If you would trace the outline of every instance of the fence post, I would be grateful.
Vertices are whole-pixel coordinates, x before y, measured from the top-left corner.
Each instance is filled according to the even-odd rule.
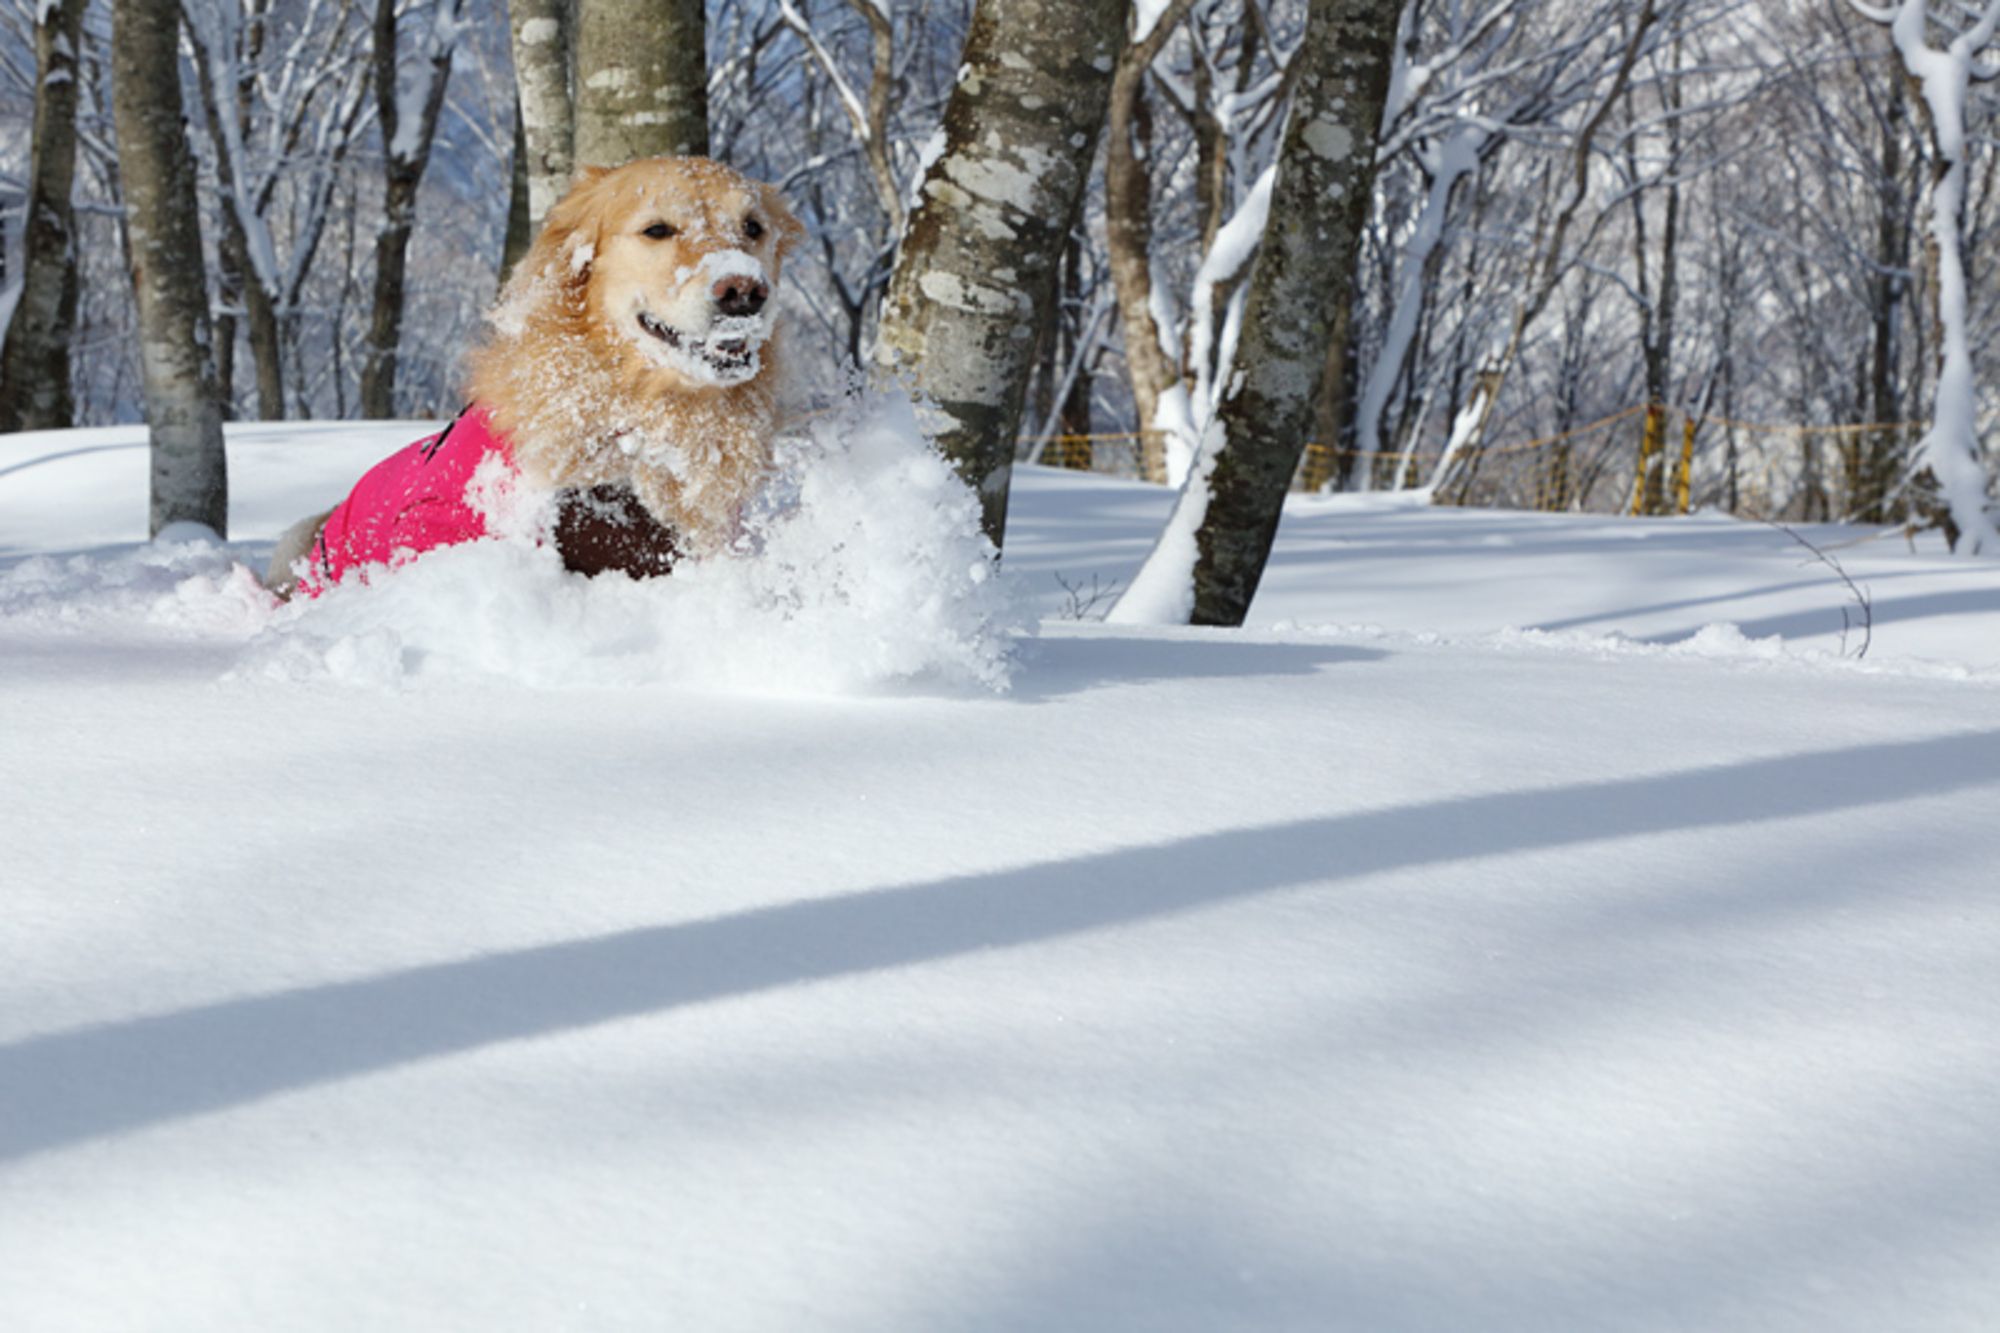
[[[1642,441],[1629,513],[1633,516],[1649,513],[1649,478],[1663,444],[1663,409],[1657,402],[1647,404],[1642,435]]]
[[[1689,513],[1691,501],[1691,473],[1697,422],[1695,416],[1684,414],[1682,450],[1676,483],[1676,497],[1677,513],[1684,516]]]

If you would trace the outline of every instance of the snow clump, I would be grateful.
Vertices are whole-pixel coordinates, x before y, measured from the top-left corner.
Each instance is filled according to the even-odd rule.
[[[0,617],[15,628],[62,633],[126,630],[178,639],[246,639],[266,622],[272,599],[259,580],[202,526],[170,524],[155,541],[118,549],[62,556],[34,555],[0,571]]]

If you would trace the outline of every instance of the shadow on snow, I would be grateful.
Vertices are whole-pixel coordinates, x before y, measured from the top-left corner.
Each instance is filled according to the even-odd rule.
[[[711,919],[418,967],[367,979],[320,985],[32,1038],[0,1048],[0,1160],[25,1156],[429,1059],[722,999],[1105,930],[1292,889],[1417,866],[1669,832],[1752,825],[2000,785],[2000,730],[1862,746],[1571,787],[1460,797],[1427,805],[1337,814],[1256,828],[1239,828],[1030,866],[752,910]]]

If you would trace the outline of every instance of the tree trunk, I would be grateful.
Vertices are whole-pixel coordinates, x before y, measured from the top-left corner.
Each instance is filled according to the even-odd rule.
[[[1150,119],[1144,97],[1146,73],[1192,1],[1175,0],[1149,32],[1122,46],[1109,94],[1105,179],[1106,246],[1108,263],[1117,294],[1127,373],[1141,436],[1141,469],[1146,480],[1165,482],[1167,469],[1164,447],[1155,431],[1158,402],[1179,376],[1165,350],[1152,307],[1152,212],[1150,158]]]
[[[197,522],[226,537],[228,498],[221,408],[216,391],[193,163],[184,129],[178,65],[179,13],[174,0],[113,0],[114,107],[152,457],[150,533],[156,535],[171,522]]]
[[[1352,284],[1360,236],[1371,204],[1374,158],[1401,11],[1399,0],[1312,0],[1303,47],[1294,59],[1302,62],[1279,161],[1269,220],[1253,274],[1239,348],[1217,418],[1219,445],[1204,489],[1199,461],[1188,490],[1206,489],[1206,503],[1196,533],[1192,623],[1238,626],[1247,614],[1276,533],[1282,502],[1312,430],[1340,287]]]
[[[1666,409],[1672,386],[1674,328],[1678,291],[1678,237],[1680,221],[1680,191],[1675,174],[1679,171],[1682,43],[1677,33],[1672,47],[1672,68],[1665,81],[1665,156],[1657,165],[1667,183],[1660,189],[1664,196],[1657,294],[1652,289],[1646,188],[1632,189],[1635,288],[1638,301],[1647,429],[1631,512],[1636,515],[1663,515],[1672,511],[1667,478],[1670,468],[1665,442]],[[1637,139],[1628,137],[1623,151],[1634,187],[1644,178]],[[1626,95],[1627,119],[1636,124],[1629,87]]]
[[[703,0],[578,0],[575,35],[575,160],[579,165],[612,166],[646,156],[704,155],[708,152],[705,11]]]
[[[1353,283],[1335,294],[1330,332],[1312,426],[1311,443],[1319,447],[1321,461],[1316,476],[1310,464],[1303,475],[1305,489],[1331,491],[1355,484],[1351,475],[1358,463],[1353,442],[1359,376],[1352,371],[1353,318],[1356,296]],[[1373,456],[1365,460],[1366,470],[1372,474]],[[1371,478],[1358,488],[1373,489]]]
[[[1038,330],[1053,302],[1059,261],[1080,210],[1103,120],[1125,16],[1124,0],[980,0],[971,21],[959,79],[945,113],[945,150],[929,168],[885,300],[876,353],[878,364],[905,375],[938,411],[933,428],[938,445],[980,497],[984,529],[997,547],[1003,540],[1011,467]]]
[[[74,219],[71,198],[75,161],[81,18],[86,0],[49,0],[36,31],[37,78],[24,249],[23,285],[0,351],[0,431],[68,427],[74,422],[70,359],[78,296]]]
[[[520,151],[527,187],[525,230],[530,242],[550,209],[568,189],[575,166],[576,109],[571,87],[574,42],[572,6],[569,0],[510,0],[509,10],[521,133]]]
[[[1887,26],[1906,71],[1915,82],[1933,153],[1928,209],[1936,275],[1939,363],[1933,423],[1919,446],[1921,462],[1935,478],[1947,510],[1940,522],[1954,551],[1962,538],[1971,554],[2000,552],[2000,530],[1989,511],[1988,483],[1977,421],[1976,385],[1968,306],[1971,288],[1968,269],[1966,102],[1979,53],[2000,34],[2000,0],[1988,0],[1974,22],[1942,49],[1929,46],[1928,12],[1922,0],[1901,0],[1896,5],[1878,11],[1856,2],[1859,11]]]
[[[1439,142],[1416,154],[1425,182],[1423,201],[1400,248],[1391,306],[1383,327],[1382,344],[1354,398],[1355,476],[1350,484],[1357,490],[1374,489],[1374,467],[1382,445],[1384,422],[1415,364],[1417,337],[1433,298],[1433,287],[1447,237],[1453,201],[1461,182],[1476,182],[1485,160],[1504,141],[1494,129],[1469,118],[1467,124],[1453,128]]]
[[[514,150],[510,173],[509,205],[499,272],[499,285],[504,287],[515,265],[530,247],[540,220],[531,212],[531,188],[525,126],[517,105],[514,121]]]
[[[239,298],[245,310],[257,390],[258,415],[266,421],[286,418],[282,342],[272,282],[277,276],[261,269],[252,253],[249,226],[262,224],[244,183],[246,164],[237,160],[230,144],[241,144],[251,93],[240,74],[236,88],[218,88],[215,69],[201,36],[195,37],[200,98],[211,141],[220,193],[225,302]],[[231,407],[235,326],[233,315],[218,321],[219,392],[226,411]],[[239,71],[241,52],[230,52],[223,69]],[[209,37],[233,43],[236,35],[225,30]],[[224,116],[237,117],[234,127],[224,125]]]
[[[360,386],[362,414],[369,419],[388,419],[396,414],[395,385],[405,298],[408,247],[414,227],[419,189],[428,161],[454,55],[455,41],[451,31],[434,32],[429,50],[420,61],[400,62],[395,0],[378,0],[374,28],[374,63],[379,116],[385,148],[384,220],[376,239],[373,303]],[[437,6],[452,4],[454,24],[458,0],[433,0]]]
[[[1892,77],[1881,126],[1882,177],[1876,200],[1875,270],[1868,289],[1872,334],[1867,374],[1866,402],[1870,423],[1885,427],[1864,437],[1848,504],[1857,522],[1882,523],[1889,521],[1889,508],[1903,465],[1902,433],[1889,424],[1901,421],[1903,411],[1899,369],[1901,353],[1898,336],[1910,265],[1909,204],[1900,186],[1904,176],[1902,153],[1906,119],[1903,81]]]

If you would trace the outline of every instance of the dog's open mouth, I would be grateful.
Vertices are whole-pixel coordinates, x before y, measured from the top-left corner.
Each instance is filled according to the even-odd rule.
[[[647,333],[668,347],[704,365],[723,378],[742,378],[755,373],[759,340],[741,330],[726,327],[706,340],[696,340],[642,310],[637,317],[638,323]]]

